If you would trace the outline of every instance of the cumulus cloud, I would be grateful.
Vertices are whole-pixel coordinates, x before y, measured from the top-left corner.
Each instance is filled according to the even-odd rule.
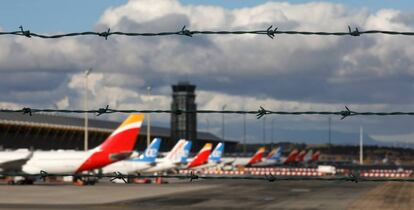
[[[357,110],[387,111],[399,109],[409,110],[414,98],[410,96],[414,89],[413,49],[414,39],[382,35],[367,35],[359,37],[294,36],[278,35],[273,41],[266,36],[251,35],[195,36],[191,38],[182,36],[156,37],[110,37],[107,41],[94,37],[67,38],[56,40],[48,40],[8,37],[0,39],[1,50],[0,55],[0,102],[45,106],[56,104],[63,107],[82,108],[84,69],[91,67],[95,70],[90,76],[90,89],[91,107],[102,107],[107,104],[115,108],[159,108],[168,109],[170,105],[170,84],[187,79],[198,86],[197,102],[201,109],[219,109],[226,103],[228,109],[246,109],[255,110],[261,105],[269,109],[290,111],[309,110],[341,110],[345,104]],[[96,24],[95,31],[105,31],[108,27],[113,31],[152,32],[180,30],[182,26],[196,30],[223,30],[264,29],[271,25],[283,30],[345,31],[348,25],[365,29],[412,31],[414,27],[414,15],[396,10],[385,9],[373,12],[363,9],[348,8],[340,4],[324,3],[319,2],[302,4],[271,2],[240,9],[228,9],[216,6],[184,5],[175,0],[131,0],[124,5],[107,9]],[[357,119],[338,122],[336,129],[347,131],[356,130],[360,123],[369,127],[367,131],[381,136],[411,133],[410,119],[403,119],[395,124],[378,118]],[[278,124],[288,128],[315,129],[325,129],[326,118],[308,116],[293,118],[285,118]],[[211,130],[219,131],[219,117],[211,117]],[[240,117],[228,117],[236,127],[240,125]],[[151,98],[146,95],[146,86],[151,86],[153,90]],[[166,115],[158,115],[158,123],[165,123]],[[240,138],[240,133],[236,130],[229,135],[233,138]],[[206,123],[202,119],[199,126],[204,128]],[[257,122],[251,122],[252,127],[257,126]]]

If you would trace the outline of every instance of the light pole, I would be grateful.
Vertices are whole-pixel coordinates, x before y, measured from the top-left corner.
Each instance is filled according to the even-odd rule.
[[[263,145],[266,146],[266,128],[265,124],[266,126],[265,117],[266,119],[265,115],[262,120],[263,124],[262,125],[262,130],[263,128],[262,133],[263,131],[262,135],[263,141]]]
[[[225,133],[225,129],[224,116],[224,112],[222,114],[222,139],[224,142]],[[222,106],[222,110],[224,111],[226,107],[227,105],[226,104]]]
[[[92,68],[90,68],[86,70],[84,74],[85,74],[85,84],[84,101],[84,110],[87,111],[88,109],[88,77],[91,73],[92,72]],[[86,111],[84,114],[84,150],[87,151],[88,149],[88,114]]]
[[[274,120],[272,117],[271,124],[271,147],[275,146],[274,145]]]
[[[209,129],[209,120],[210,119],[206,118],[207,128],[207,132],[208,134],[210,130]]]
[[[363,128],[364,127],[360,126],[360,165],[363,165]]]
[[[331,117],[330,115],[328,119],[329,127],[328,142],[329,148],[331,145]]]
[[[147,147],[149,146],[150,142],[151,128],[150,130],[151,124],[151,113],[148,113],[148,117],[147,132]],[[150,103],[151,101],[151,86],[148,86],[147,89],[148,99]]]
[[[246,114],[243,114],[243,154],[246,154],[246,145],[247,147],[246,142]]]

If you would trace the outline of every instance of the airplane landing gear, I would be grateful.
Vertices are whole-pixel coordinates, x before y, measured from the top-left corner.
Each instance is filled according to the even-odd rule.
[[[74,177],[74,181],[73,179],[74,184],[79,186],[94,185],[98,182],[98,179],[97,178],[85,177]]]
[[[34,180],[27,177],[11,177],[7,182],[7,184],[12,185],[32,185],[34,182]]]

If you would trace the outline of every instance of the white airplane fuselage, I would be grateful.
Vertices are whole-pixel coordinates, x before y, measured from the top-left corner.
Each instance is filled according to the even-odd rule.
[[[119,172],[123,174],[132,174],[138,172],[142,172],[152,167],[152,165],[148,162],[139,161],[131,160],[122,160],[124,161],[119,161],[109,165],[102,168],[102,173],[105,174],[117,172]]]
[[[249,158],[245,157],[236,157],[234,158],[222,158],[222,162],[224,165],[241,166],[246,166],[249,162],[251,160],[250,156]]]
[[[277,164],[281,162],[278,160],[274,160],[264,159],[260,162],[252,165],[255,166],[272,166]]]
[[[34,152],[32,158],[23,165],[22,170],[24,173],[31,174],[38,174],[42,170],[48,173],[75,173],[83,163],[85,163],[88,158],[94,153],[91,151],[66,151],[38,151]]]
[[[162,159],[161,158],[160,162],[157,161],[156,165],[152,167],[142,171],[144,172],[151,173],[165,171],[171,170],[179,167],[179,163],[175,163],[171,161]]]
[[[212,168],[217,166],[220,165],[220,162],[210,161],[208,163],[198,166],[190,168],[191,169],[199,169]]]

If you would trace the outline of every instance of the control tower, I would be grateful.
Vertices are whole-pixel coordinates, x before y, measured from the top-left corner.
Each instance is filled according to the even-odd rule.
[[[196,113],[180,113],[182,114],[171,113],[171,139],[174,143],[180,139],[193,140],[197,140],[197,126]],[[197,110],[197,107],[195,101],[195,90],[196,86],[191,84],[188,82],[180,82],[177,84],[172,86],[173,93],[172,94],[173,100],[171,106],[172,110],[184,110],[188,111]]]

